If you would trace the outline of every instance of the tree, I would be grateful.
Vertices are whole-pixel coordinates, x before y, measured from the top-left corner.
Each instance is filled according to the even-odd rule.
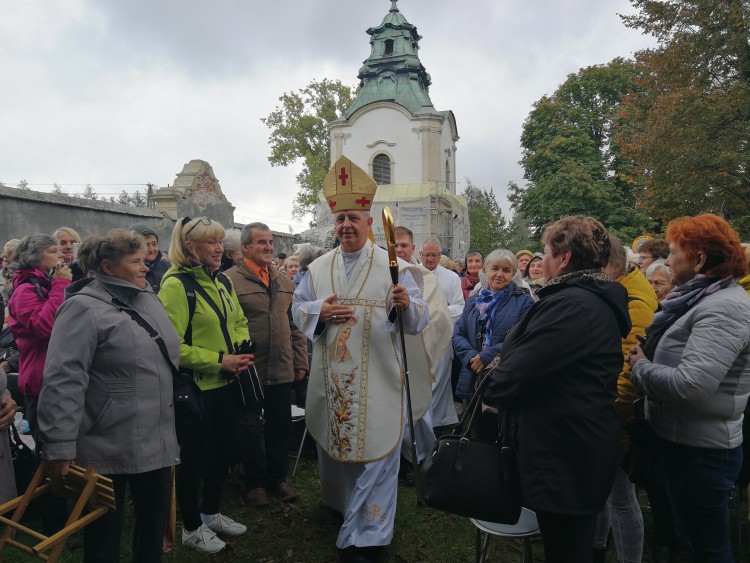
[[[30,190],[28,183],[26,179],[21,179],[17,186],[19,189],[26,190]]]
[[[463,194],[467,201],[471,234],[470,247],[479,249],[486,255],[493,250],[500,248],[507,248],[509,240],[509,230],[505,218],[492,189],[487,190],[473,185],[467,177],[465,190]]]
[[[269,138],[271,153],[268,159],[272,166],[287,166],[301,159],[303,163],[303,169],[296,177],[300,190],[294,200],[293,213],[295,217],[301,217],[313,211],[326,174],[330,166],[330,149],[327,124],[342,114],[353,102],[352,88],[344,85],[338,80],[333,81],[324,79],[320,81],[313,80],[307,87],[296,92],[285,93],[278,99],[281,103],[270,115],[260,120],[271,130]]]
[[[52,193],[58,195],[65,195],[65,193],[62,188],[58,183],[54,183],[52,189]]]
[[[117,203],[124,205],[130,205],[131,203],[131,198],[127,191],[126,190],[122,190],[117,199]]]
[[[93,188],[90,184],[86,184],[82,197],[84,199],[93,200],[97,200],[98,198],[96,193]]]
[[[541,248],[534,240],[528,221],[521,212],[516,212],[513,216],[508,226],[509,239],[508,244],[508,248],[515,251],[523,249],[536,250]]]
[[[619,148],[612,137],[617,124],[617,109],[624,95],[634,88],[635,66],[632,61],[617,58],[607,64],[589,67],[569,76],[551,96],[545,96],[536,103],[524,124],[521,143],[524,150],[522,159],[527,185],[523,188],[514,183],[509,184],[509,198],[515,211],[524,216],[535,237],[539,237],[545,225],[565,215],[584,214],[596,217],[625,240],[630,240],[651,226],[651,220],[635,206],[635,185],[625,171]]]
[[[618,140],[631,164],[633,175],[646,187],[640,201],[648,212],[662,223],[678,216],[709,212],[719,213],[730,219],[744,237],[750,236],[750,49],[750,4],[745,0],[630,0],[639,12],[623,18],[625,25],[652,35],[658,40],[658,47],[637,52],[636,59],[643,71],[637,80],[637,89],[627,96],[621,108],[623,124]]]
[[[145,207],[147,203],[146,199],[143,196],[140,191],[141,190],[136,190],[133,195],[131,199],[131,205],[135,207]]]

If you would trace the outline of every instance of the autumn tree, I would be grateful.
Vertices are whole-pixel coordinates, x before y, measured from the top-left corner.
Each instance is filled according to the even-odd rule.
[[[339,81],[323,79],[322,81],[313,80],[306,88],[293,92],[285,93],[278,99],[281,103],[271,114],[261,120],[271,131],[269,138],[271,153],[268,159],[272,166],[287,166],[299,160],[302,160],[302,170],[296,177],[300,189],[294,201],[293,212],[295,217],[301,217],[313,211],[326,174],[330,166],[330,150],[327,124],[343,114],[353,101],[352,89]]]
[[[617,125],[617,111],[624,95],[634,88],[634,78],[637,71],[633,62],[618,57],[608,64],[589,67],[569,76],[552,95],[543,97],[536,103],[524,124],[521,140],[523,155],[521,162],[527,183],[523,188],[512,182],[509,186],[509,197],[514,209],[525,217],[535,237],[539,237],[545,225],[565,215],[582,214],[594,216],[626,240],[635,238],[652,224],[635,206],[635,188],[629,177],[623,173],[623,163],[613,133]]]
[[[471,234],[470,247],[479,249],[486,255],[493,250],[499,248],[507,248],[509,239],[509,232],[507,222],[499,205],[492,189],[486,189],[475,186],[467,177],[465,190],[463,194],[467,201]]]
[[[678,216],[709,212],[723,213],[746,238],[750,235],[750,5],[746,0],[631,0],[638,13],[622,17],[627,26],[654,35],[658,47],[637,52],[636,59],[642,71],[637,81],[637,88],[627,96],[621,108],[623,126],[617,138],[632,167],[633,175],[647,187],[641,199],[643,206],[662,223]]]

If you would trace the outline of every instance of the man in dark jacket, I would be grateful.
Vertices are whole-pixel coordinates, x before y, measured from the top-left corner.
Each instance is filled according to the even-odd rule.
[[[618,377],[623,365],[621,340],[630,330],[626,290],[600,271],[608,262],[610,251],[607,232],[599,222],[589,217],[566,217],[548,227],[543,239],[545,246],[543,268],[547,283],[538,293],[540,299],[506,336],[499,365],[493,371],[484,401],[493,406],[511,411],[513,418],[524,505],[537,512],[547,561],[584,563],[591,561],[596,516],[610,493],[619,457],[618,448],[619,419],[614,407]]]
[[[261,425],[258,417],[248,412],[243,413],[242,434],[242,453],[247,491],[245,499],[249,506],[262,507],[269,504],[269,492],[286,502],[293,501],[298,495],[286,481],[289,438],[292,434],[291,411],[291,390],[293,381],[303,379],[308,371],[306,337],[292,324],[291,305],[295,286],[287,276],[270,265],[273,259],[273,235],[264,223],[252,223],[245,226],[241,232],[242,258],[235,267],[229,269],[226,273],[233,283],[239,302],[248,321],[248,327],[251,337],[257,344],[254,363],[264,385],[264,419]],[[264,436],[265,454],[260,444]]]
[[[130,230],[140,234],[146,239],[146,249],[145,264],[150,269],[146,275],[146,279],[156,294],[159,291],[162,278],[171,265],[169,261],[164,258],[159,248],[159,242],[157,233],[152,228],[145,224],[139,223],[131,226]]]

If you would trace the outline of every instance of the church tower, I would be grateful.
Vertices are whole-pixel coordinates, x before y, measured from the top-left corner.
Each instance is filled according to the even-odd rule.
[[[417,246],[428,236],[439,236],[445,245],[457,256],[466,251],[468,242],[468,216],[464,199],[456,195],[456,144],[459,138],[453,111],[436,111],[429,96],[431,78],[419,58],[419,43],[422,38],[400,11],[397,0],[390,0],[390,9],[380,24],[367,30],[370,40],[370,54],[359,71],[360,89],[356,99],[343,116],[329,124],[331,163],[344,155],[371,174],[379,186],[373,209],[374,227],[380,227],[379,212],[385,204],[390,207],[397,224],[412,228]],[[381,231],[375,228],[376,239],[380,239]]]

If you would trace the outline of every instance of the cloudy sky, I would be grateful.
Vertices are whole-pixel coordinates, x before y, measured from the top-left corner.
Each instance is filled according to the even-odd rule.
[[[261,220],[277,230],[304,230],[307,222],[291,218],[297,168],[272,168],[268,162],[268,131],[259,120],[273,110],[281,93],[305,87],[312,79],[338,79],[355,86],[357,70],[370,53],[366,28],[378,25],[390,7],[390,0],[0,0],[0,182],[13,186],[25,178],[33,189],[49,191],[54,181],[73,194],[89,182],[100,194],[115,195],[151,181],[159,186],[171,184],[185,162],[195,158],[210,162],[228,199],[237,207],[237,222]],[[651,39],[623,26],[617,13],[631,13],[629,0],[400,0],[399,9],[422,35],[420,58],[432,77],[431,98],[437,110],[454,110],[459,130],[457,177],[494,190],[507,211],[506,188],[508,181],[522,182],[519,140],[522,125],[533,103],[582,67],[605,62],[651,45]]]

